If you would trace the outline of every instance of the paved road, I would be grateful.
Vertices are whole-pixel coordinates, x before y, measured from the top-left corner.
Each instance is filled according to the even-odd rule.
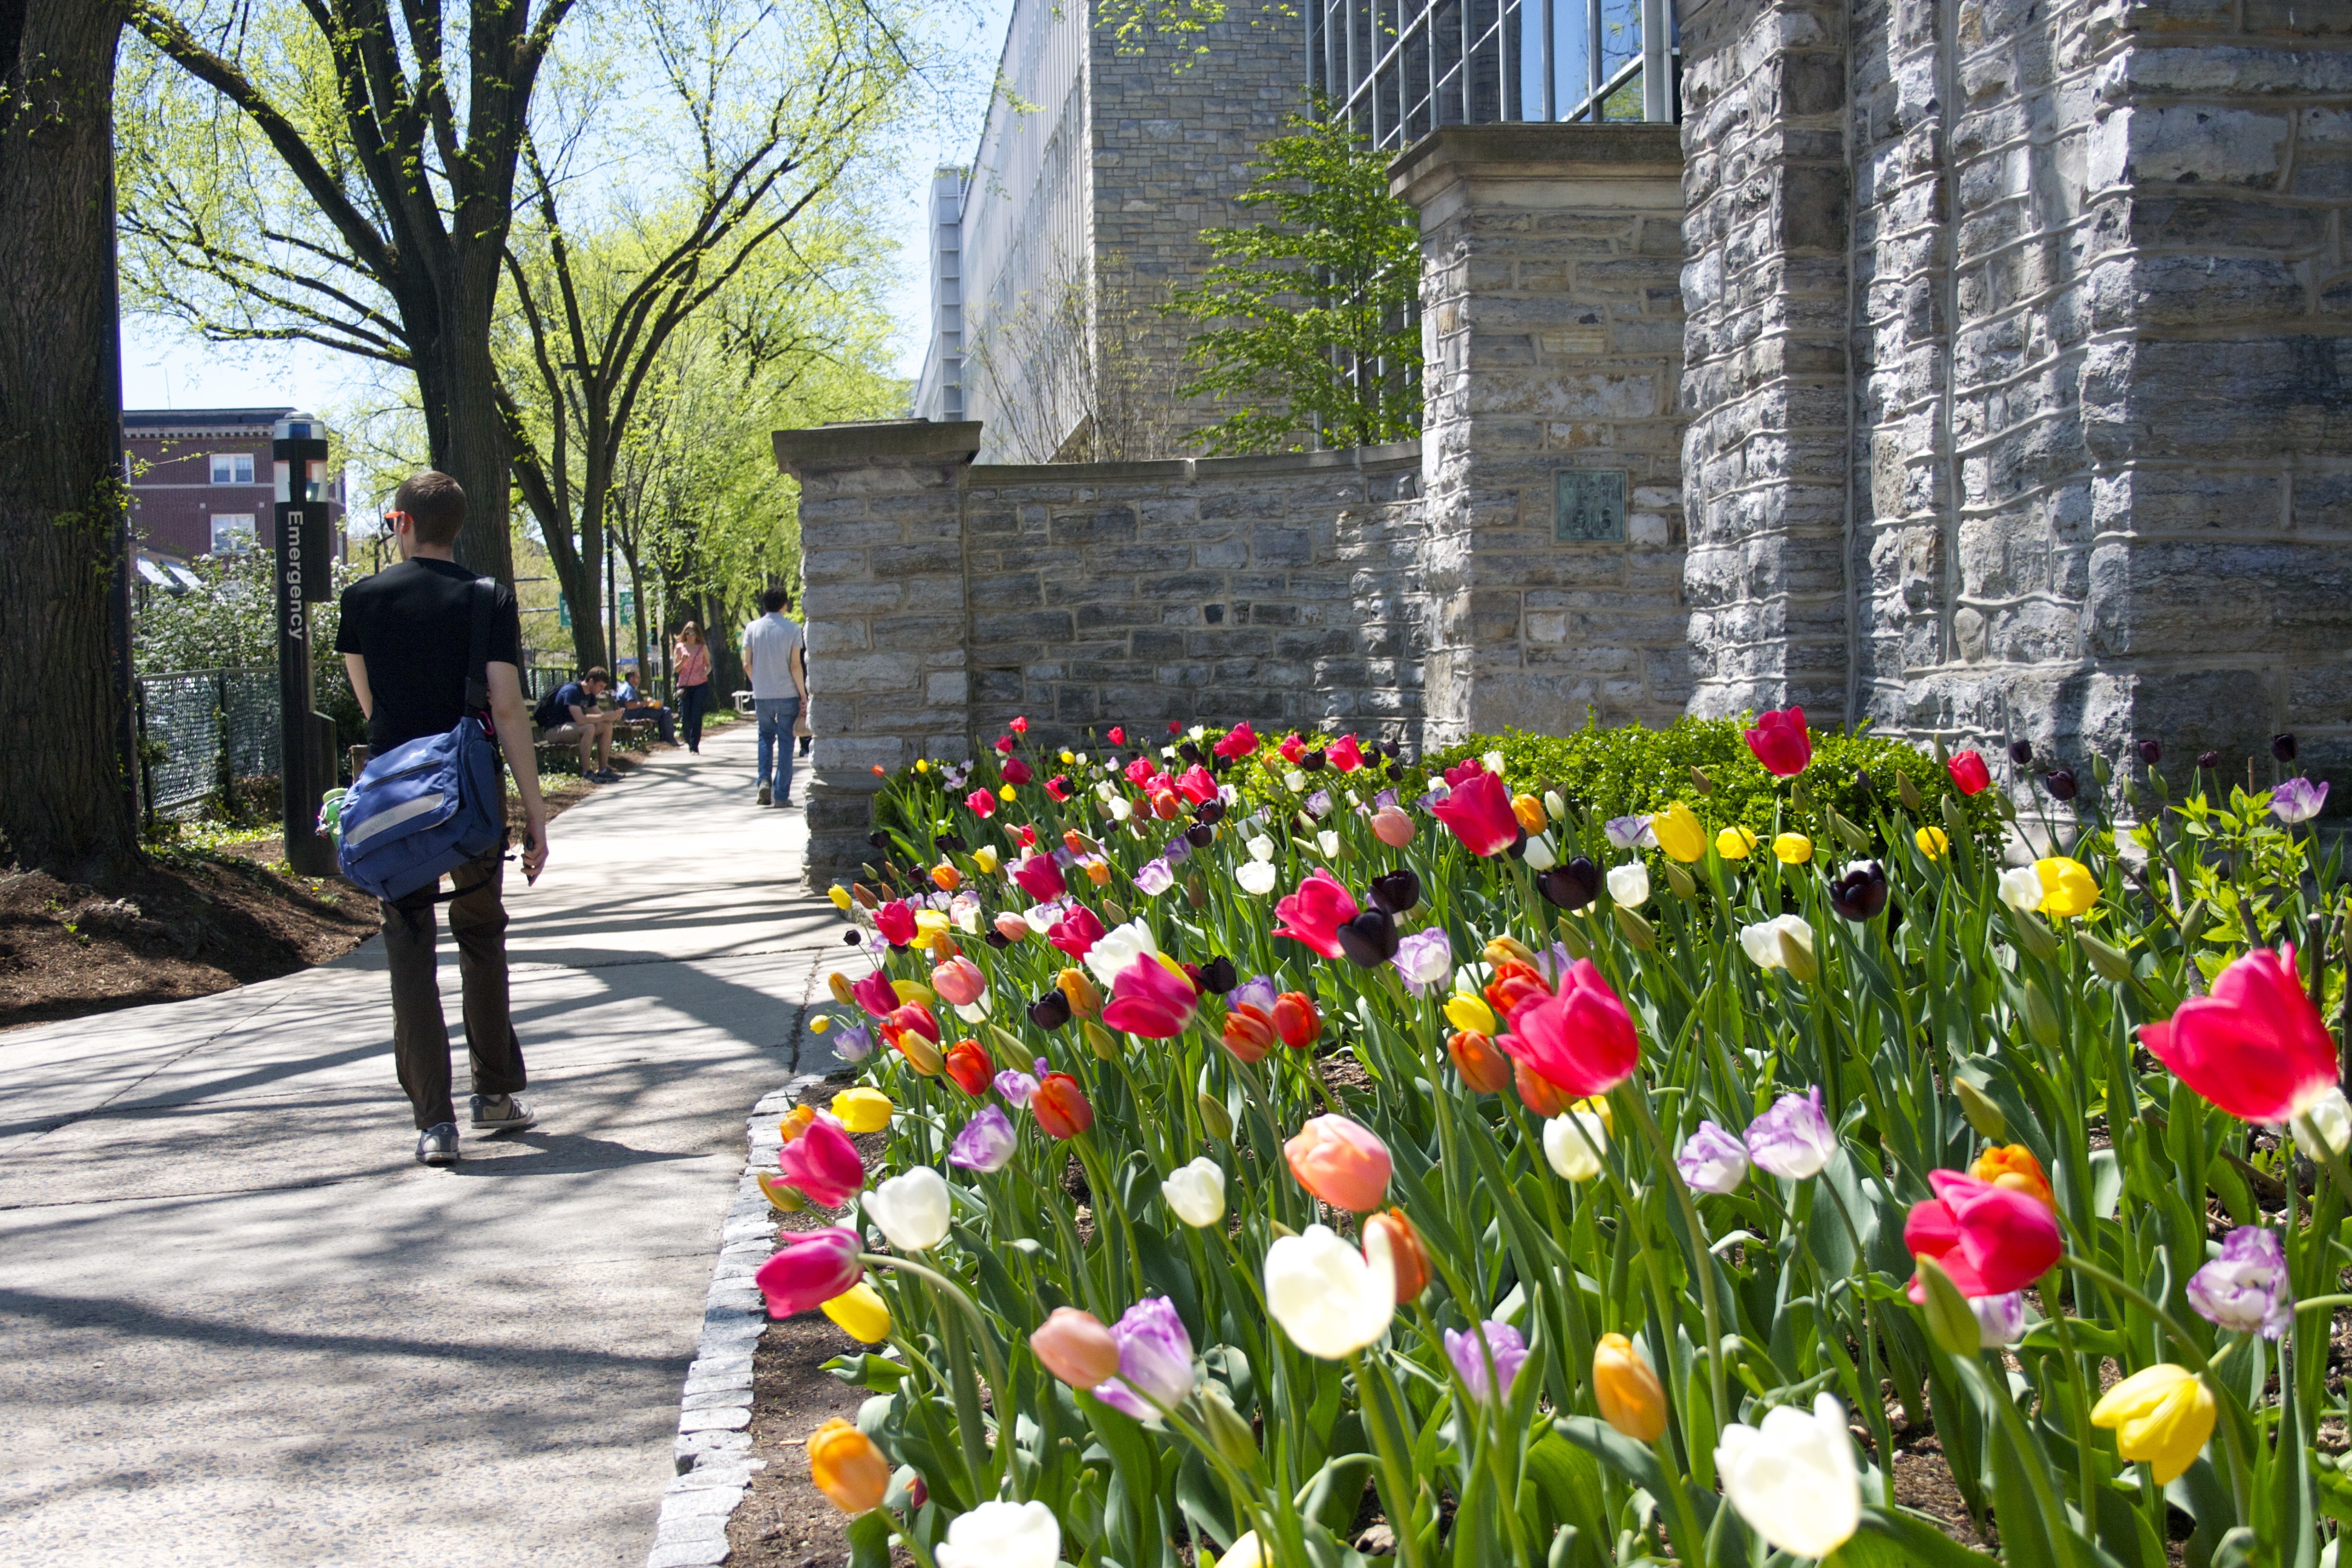
[[[379,942],[324,968],[214,996],[0,1036],[0,1563],[236,1564],[640,1565],[645,1560],[722,1216],[741,1167],[744,1113],[788,1074],[810,973],[838,930],[829,905],[794,893],[803,833],[800,814],[753,807],[748,726],[716,733],[699,759],[674,752],[556,820],[550,871],[536,889],[509,883],[515,1005],[542,1123],[534,1132],[478,1142],[453,1171],[419,1168],[389,1054],[389,1008]],[[455,962],[444,948],[445,1002],[456,1029]]]

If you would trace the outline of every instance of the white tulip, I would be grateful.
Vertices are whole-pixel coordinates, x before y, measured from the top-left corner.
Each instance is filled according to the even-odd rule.
[[[1138,956],[1157,955],[1159,950],[1149,928],[1139,919],[1110,929],[1089,948],[1083,962],[1105,988],[1114,984],[1118,977]]]
[[[937,1568],[1055,1568],[1061,1559],[1061,1534],[1056,1517],[1046,1504],[1034,1500],[1024,1503],[995,1501],[982,1503],[950,1522],[945,1541],[934,1551]]]
[[[1083,752],[1076,753],[1075,761],[1077,765],[1084,766],[1088,763],[1088,754]]]
[[[1108,780],[1097,783],[1095,788],[1099,797],[1107,803],[1117,797],[1118,792],[1112,784]]]
[[[1634,910],[1647,901],[1651,893],[1650,879],[1644,861],[1636,860],[1610,868],[1605,879],[1611,900],[1618,905]]]
[[[1334,830],[1324,829],[1318,832],[1317,842],[1327,858],[1338,857],[1340,842],[1339,835]]]
[[[1814,932],[1807,921],[1795,914],[1785,914],[1776,919],[1746,926],[1740,931],[1741,945],[1748,957],[1761,968],[1768,970],[1787,967],[1785,952],[1782,946],[1783,935],[1809,955],[1813,950]]]
[[[1551,868],[1557,864],[1557,856],[1548,834],[1539,833],[1528,838],[1524,850],[1526,863],[1530,868],[1538,872]]]
[[[2331,1086],[2289,1124],[2298,1140],[2307,1143],[2324,1144],[2333,1153],[2343,1154],[2352,1143],[2352,1107],[2340,1089]]]
[[[1818,1396],[1811,1412],[1785,1405],[1768,1412],[1759,1428],[1735,1423],[1721,1430],[1714,1459],[1724,1494],[1742,1520],[1771,1546],[1795,1555],[1819,1559],[1837,1549],[1856,1533],[1861,1501],[1859,1477],[1843,1405],[1826,1392]]]
[[[967,1005],[961,1004],[955,1005],[955,1013],[960,1019],[968,1024],[976,1024],[985,1021],[991,1015],[991,992],[982,992],[975,1003]]]
[[[1235,882],[1245,891],[1255,896],[1263,896],[1273,889],[1278,879],[1278,873],[1276,868],[1268,862],[1254,860],[1243,864],[1235,872]]]
[[[1246,847],[1253,859],[1259,862],[1271,862],[1278,847],[1269,836],[1261,833],[1247,840]]]
[[[1034,932],[1041,935],[1048,933],[1053,926],[1063,917],[1064,911],[1061,903],[1057,902],[1032,905],[1022,911],[1022,917]]]
[[[1162,1194],[1171,1212],[1184,1224],[1196,1229],[1212,1226],[1223,1219],[1226,1211],[1225,1173],[1214,1161],[1202,1155],[1176,1171],[1162,1182]]]
[[[1997,881],[1997,893],[2001,901],[2011,909],[2021,911],[2031,911],[2037,909],[2045,894],[2037,868],[2030,865],[2003,870]]]
[[[1132,816],[1133,808],[1131,803],[1123,796],[1117,796],[1108,800],[1108,806],[1114,820],[1122,823],[1128,821]]]
[[[1498,750],[1492,750],[1484,753],[1482,759],[1483,765],[1487,772],[1500,775],[1505,770],[1505,755]]]
[[[1317,1223],[1299,1235],[1277,1237],[1264,1260],[1267,1310],[1296,1345],[1309,1354],[1324,1360],[1339,1361],[1379,1340],[1386,1332],[1395,1310],[1395,1276],[1384,1233],[1376,1228],[1368,1236],[1369,1257],[1348,1244],[1328,1226]]]
[[[1232,1542],[1222,1555],[1216,1557],[1210,1568],[1269,1568],[1268,1562],[1255,1531],[1247,1531]]]
[[[1205,726],[1197,724],[1189,731],[1190,738],[1196,742],[1203,738],[1206,732]]]
[[[1548,1162],[1559,1176],[1574,1183],[1583,1183],[1596,1178],[1601,1170],[1601,1157],[1608,1146],[1608,1133],[1602,1119],[1596,1111],[1570,1110],[1546,1121],[1542,1132],[1542,1145]]]
[[[1305,773],[1294,769],[1286,774],[1285,783],[1287,789],[1294,794],[1304,793],[1307,782]]]
[[[921,1252],[936,1246],[948,1235],[951,1205],[949,1184],[934,1168],[920,1167],[884,1181],[862,1196],[859,1204],[864,1215],[880,1228],[894,1249],[903,1252]]]

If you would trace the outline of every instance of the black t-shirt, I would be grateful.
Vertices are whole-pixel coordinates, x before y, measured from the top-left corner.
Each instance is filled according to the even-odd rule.
[[[368,742],[377,756],[413,739],[448,731],[462,716],[472,628],[472,572],[453,562],[416,557],[353,583],[342,592],[336,651],[362,656],[373,702]],[[519,611],[511,588],[497,586],[488,660],[520,666]]]

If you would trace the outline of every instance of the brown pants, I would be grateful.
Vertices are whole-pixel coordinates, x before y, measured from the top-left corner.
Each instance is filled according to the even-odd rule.
[[[448,900],[449,924],[458,948],[464,1020],[474,1093],[487,1095],[510,1094],[528,1086],[524,1060],[509,1016],[508,965],[503,944],[508,918],[502,904],[502,847],[449,873],[456,897]],[[418,1130],[455,1121],[449,1040],[436,972],[436,921],[432,896],[437,886],[381,906],[394,1017],[394,1056],[399,1082],[411,1100]]]

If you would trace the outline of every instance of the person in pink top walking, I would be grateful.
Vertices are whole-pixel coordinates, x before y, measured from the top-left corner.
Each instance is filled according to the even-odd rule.
[[[672,647],[673,663],[679,700],[683,738],[689,752],[698,754],[704,716],[709,710],[710,656],[700,629],[694,621],[684,623]]]

